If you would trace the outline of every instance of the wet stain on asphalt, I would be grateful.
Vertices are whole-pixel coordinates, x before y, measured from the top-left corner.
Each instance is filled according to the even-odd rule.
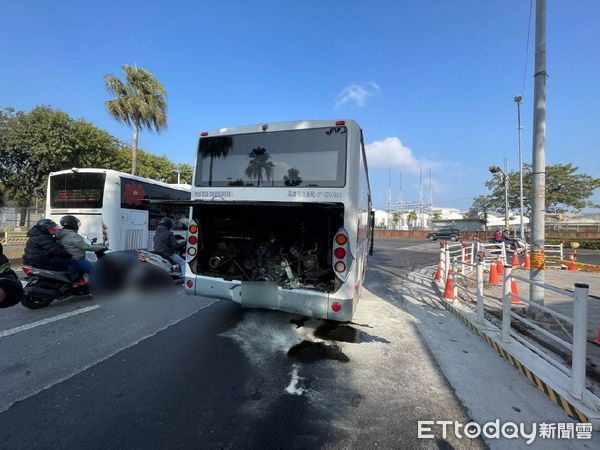
[[[328,345],[322,342],[313,342],[305,340],[289,349],[288,354],[289,357],[300,360],[301,362],[310,363],[322,360],[335,360],[344,363],[350,362],[348,356],[342,352],[341,348],[337,345],[333,344]]]
[[[333,340],[333,341],[353,343],[374,342],[389,344],[391,342],[386,339],[367,333],[350,326],[336,323],[328,322],[318,327],[314,332],[314,336],[321,339]]]
[[[299,318],[290,320],[290,323],[296,325],[296,328],[300,328],[304,326],[304,325],[308,319],[307,317],[302,317],[304,318]]]
[[[360,342],[360,330],[347,325],[340,325],[336,323],[324,323],[315,330],[314,336],[321,339],[325,339],[343,342],[356,343]]]

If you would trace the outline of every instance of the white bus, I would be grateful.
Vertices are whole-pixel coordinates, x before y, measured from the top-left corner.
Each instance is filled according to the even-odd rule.
[[[186,291],[193,294],[232,300],[243,306],[276,309],[313,317],[343,321],[351,320],[356,310],[366,269],[372,234],[371,196],[362,130],[354,120],[285,122],[220,129],[201,133],[198,145],[195,174],[191,194],[191,211],[187,250]]]
[[[152,249],[153,237],[158,221],[166,215],[175,222],[174,232],[184,239],[187,235],[189,208],[177,205],[150,204],[147,199],[190,201],[190,186],[169,184],[112,170],[88,168],[75,169],[54,172],[49,175],[46,206],[46,217],[51,218],[58,223],[61,217],[68,214],[76,216],[81,222],[80,233],[104,243],[112,250]]]

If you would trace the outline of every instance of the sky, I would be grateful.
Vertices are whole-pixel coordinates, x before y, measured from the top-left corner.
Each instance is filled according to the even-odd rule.
[[[296,1],[60,1],[3,0],[0,4],[0,106],[24,110],[43,104],[66,111],[74,118],[84,118],[129,143],[132,131],[108,116],[103,103],[109,99],[102,77],[109,72],[121,76],[121,64],[135,64],[152,72],[164,85],[168,93],[168,129],[159,134],[141,133],[139,145],[152,152],[165,155],[177,162],[193,162],[198,132],[215,128],[288,120],[353,118],[363,127],[375,207],[385,208],[389,173],[394,201],[398,200],[401,179],[404,200],[418,201],[420,166],[423,171],[424,198],[429,198],[429,173],[431,169],[434,206],[468,209],[474,196],[486,193],[483,183],[489,176],[488,167],[508,157],[511,171],[518,168],[516,108],[513,97],[522,93],[523,159],[531,162],[533,83],[534,25],[526,53],[530,0]],[[600,40],[600,1],[548,1],[547,96],[547,164],[572,162],[588,174],[600,177],[600,96],[598,44]],[[593,200],[600,203],[598,191]]]

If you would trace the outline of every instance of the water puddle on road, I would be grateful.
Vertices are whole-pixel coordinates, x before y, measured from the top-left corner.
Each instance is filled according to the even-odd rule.
[[[339,346],[335,344],[330,344],[328,345],[323,342],[313,342],[305,340],[289,349],[288,354],[289,357],[297,359],[302,362],[309,363],[321,360],[335,360],[344,363],[350,362],[348,356],[344,354]]]

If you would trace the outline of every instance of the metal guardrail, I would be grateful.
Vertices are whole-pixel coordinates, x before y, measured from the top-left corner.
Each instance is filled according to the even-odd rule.
[[[542,335],[572,352],[571,368],[568,374],[571,381],[571,393],[575,399],[582,400],[586,386],[587,323],[587,315],[589,296],[589,285],[581,283],[574,283],[574,293],[548,284],[537,282],[515,274],[511,265],[504,264],[503,282],[501,339],[506,343],[511,342],[511,327],[513,321],[518,321],[542,334]],[[472,260],[465,258],[464,253],[454,257],[450,255],[457,254],[457,250],[450,251],[446,243],[441,243],[440,252],[441,284],[446,285],[450,269],[455,278],[452,302],[457,301],[459,288],[464,291],[476,296],[476,322],[481,325],[485,323],[484,315],[486,299],[484,291],[484,273],[485,257],[480,253]],[[538,286],[573,300],[573,318],[536,303],[521,295],[511,293],[511,284],[513,280]],[[570,338],[571,342],[554,335],[531,320],[512,311],[512,298],[516,298],[535,310],[542,311],[555,319]],[[475,292],[466,286],[459,286],[458,280],[463,279],[473,280],[471,274],[475,273]],[[476,255],[475,250],[486,244],[472,243],[463,248],[470,248],[470,255]],[[572,336],[565,328],[560,321],[573,327]],[[519,336],[518,331],[512,329],[516,336]]]
[[[15,244],[25,244],[27,240],[27,231],[26,229],[22,231],[22,229],[14,230],[4,229],[4,237],[1,243],[6,245]]]

